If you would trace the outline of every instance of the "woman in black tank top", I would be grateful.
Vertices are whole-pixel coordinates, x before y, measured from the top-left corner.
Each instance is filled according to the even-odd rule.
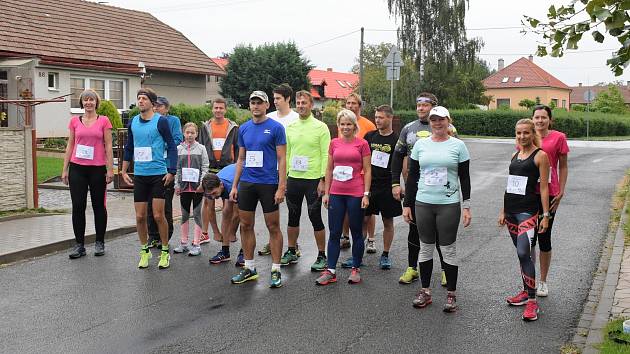
[[[531,251],[536,231],[543,232],[547,229],[549,220],[549,200],[548,185],[549,163],[546,153],[540,149],[540,141],[536,134],[533,121],[529,119],[520,119],[516,125],[516,140],[519,151],[512,156],[506,190],[504,196],[504,207],[499,216],[499,225],[507,225],[509,233],[516,248],[522,274],[523,290],[516,295],[505,299],[509,304],[516,306],[526,305],[522,318],[527,321],[537,320],[538,306],[536,299],[536,287],[535,264],[533,260]],[[540,199],[543,205],[543,217],[538,225],[538,209],[539,197],[536,193],[536,187],[540,180]]]

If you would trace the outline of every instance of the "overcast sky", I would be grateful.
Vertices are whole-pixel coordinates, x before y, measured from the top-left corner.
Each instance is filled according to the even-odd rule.
[[[149,12],[165,23],[181,32],[210,57],[228,53],[239,43],[257,45],[267,42],[294,41],[313,65],[319,68],[332,68],[336,71],[349,71],[354,64],[359,51],[361,26],[365,28],[365,42],[369,44],[384,42],[396,43],[396,19],[389,16],[386,0],[353,0],[349,1],[329,0],[310,1],[280,0],[180,0],[176,6],[172,0],[110,0],[107,4],[122,7]],[[543,19],[549,6],[553,3],[557,6],[567,3],[571,0],[540,0],[518,1],[494,0],[470,0],[470,7],[466,16],[468,37],[481,37],[485,43],[480,56],[496,69],[498,58],[504,58],[506,65],[535,51],[538,38],[532,34],[523,35],[518,28],[510,29],[504,27],[519,27],[524,14]],[[587,84],[617,80],[630,81],[630,68],[621,77],[615,77],[605,63],[611,52],[602,50],[617,48],[616,40],[608,39],[602,44],[595,43],[590,35],[585,35],[577,53],[566,54],[563,58],[533,58],[536,63],[568,85]]]

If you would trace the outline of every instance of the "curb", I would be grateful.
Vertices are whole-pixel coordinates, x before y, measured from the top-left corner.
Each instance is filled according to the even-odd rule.
[[[44,189],[61,190],[69,190],[68,186],[57,185],[49,184],[38,184],[38,188]],[[110,192],[133,194],[133,189],[108,189],[105,191]]]
[[[0,217],[0,223],[8,221],[17,220],[23,219],[40,217],[47,216],[64,215],[68,213],[38,213],[36,214],[20,214],[2,217]]]
[[[74,238],[59,241],[29,249],[22,250],[11,253],[0,255],[0,266],[5,266],[9,264],[42,256],[55,252],[69,249],[75,245],[75,239]],[[105,239],[113,239],[136,231],[136,225],[128,226],[112,229],[105,232]],[[95,239],[95,234],[85,235],[85,243],[88,244],[94,243]]]
[[[621,212],[621,216],[618,227],[614,235],[614,240],[612,243],[612,251],[609,258],[606,272],[598,302],[592,319],[584,345],[583,354],[594,354],[600,352],[597,346],[604,341],[603,329],[609,321],[613,304],[615,292],[619,277],[619,273],[623,257],[625,236],[624,233],[624,226],[628,220],[627,212],[628,206],[628,200],[626,199],[624,206]],[[584,319],[585,315],[583,312],[580,322]],[[600,263],[601,268],[603,259]]]

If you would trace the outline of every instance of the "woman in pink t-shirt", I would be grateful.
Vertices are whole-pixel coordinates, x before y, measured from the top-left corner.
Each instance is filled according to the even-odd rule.
[[[105,254],[104,239],[107,221],[106,200],[106,185],[112,181],[113,177],[112,126],[108,117],[98,115],[96,111],[100,103],[100,96],[93,90],[87,89],[80,96],[80,105],[85,111],[83,115],[72,117],[68,126],[69,132],[69,137],[66,149],[62,174],[62,179],[65,184],[69,185],[72,202],[72,219],[76,245],[69,258],[74,259],[87,255],[84,244],[86,221],[85,214],[87,203],[87,192],[90,191],[91,202],[93,211],[96,235],[95,250],[94,256],[101,256]]]
[[[540,280],[538,283],[537,296],[544,297],[548,295],[547,276],[549,270],[551,259],[551,233],[556,211],[563,196],[568,175],[568,157],[569,149],[565,134],[555,130],[550,130],[552,123],[552,111],[548,106],[540,105],[534,107],[532,119],[534,122],[537,135],[541,138],[542,149],[547,154],[550,166],[549,183],[549,207],[550,215],[548,227],[545,232],[537,234],[537,239],[540,251]],[[539,215],[542,215],[542,206],[540,206]]]
[[[316,281],[317,285],[326,285],[336,282],[336,265],[339,257],[340,247],[340,240],[344,218],[347,212],[353,240],[352,244],[353,266],[348,282],[354,284],[361,282],[359,270],[364,250],[364,245],[362,231],[362,225],[364,214],[364,210],[369,204],[369,194],[371,182],[370,149],[366,141],[355,136],[359,129],[356,115],[350,110],[342,109],[337,116],[337,123],[341,136],[332,140],[329,146],[329,156],[325,179],[325,194],[322,199],[322,203],[328,210],[329,233],[328,248],[328,268],[324,270]]]

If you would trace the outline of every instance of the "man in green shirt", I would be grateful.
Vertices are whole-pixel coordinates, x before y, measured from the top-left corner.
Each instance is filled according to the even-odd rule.
[[[328,160],[328,150],[331,138],[329,130],[326,124],[314,118],[311,111],[313,106],[313,96],[307,91],[298,91],[296,95],[296,109],[299,115],[299,119],[289,124],[286,129],[287,147],[287,163],[288,177],[286,195],[288,211],[288,224],[287,228],[288,240],[288,249],[281,259],[281,266],[298,263],[296,247],[299,234],[299,224],[303,200],[306,197],[309,218],[312,224],[318,250],[318,255],[316,261],[311,267],[311,271],[320,271],[326,268],[325,241],[325,230],[321,215],[321,204],[324,191],[324,178]]]

